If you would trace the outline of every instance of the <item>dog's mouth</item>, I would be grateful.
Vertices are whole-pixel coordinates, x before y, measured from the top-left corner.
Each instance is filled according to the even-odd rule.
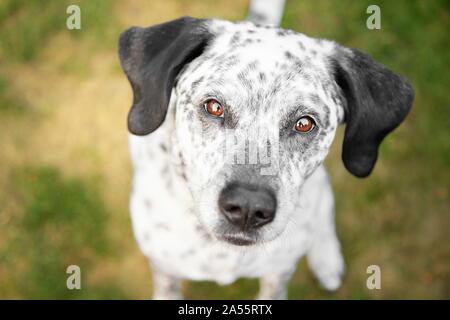
[[[253,245],[257,243],[256,240],[253,239],[245,236],[239,235],[228,234],[225,234],[218,236],[219,240],[227,242],[234,245],[241,246],[249,246]]]

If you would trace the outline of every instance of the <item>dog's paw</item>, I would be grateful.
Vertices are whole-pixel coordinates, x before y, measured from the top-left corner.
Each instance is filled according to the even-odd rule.
[[[335,291],[340,287],[345,271],[345,264],[340,249],[339,243],[337,239],[331,239],[333,240],[323,241],[316,244],[311,248],[307,255],[308,265],[324,289],[331,291]]]

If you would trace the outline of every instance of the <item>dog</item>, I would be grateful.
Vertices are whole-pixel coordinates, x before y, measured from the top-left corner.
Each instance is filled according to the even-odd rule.
[[[367,177],[374,167],[382,139],[405,119],[412,105],[414,93],[407,79],[392,72],[362,52],[342,46],[332,41],[317,39],[272,25],[185,17],[146,28],[133,27],[122,33],[119,42],[120,63],[133,89],[133,103],[128,115],[129,145],[134,171],[130,204],[133,230],[140,249],[149,260],[153,271],[154,299],[182,299],[180,280],[209,280],[228,285],[240,277],[261,278],[258,299],[286,299],[288,282],[302,256],[306,256],[310,267],[322,286],[328,290],[335,290],[340,286],[345,267],[335,228],[333,192],[323,163],[339,125],[346,124],[341,157],[348,171],[358,177]],[[263,14],[249,14],[255,19],[266,20]],[[280,21],[276,16],[272,21],[276,25]]]

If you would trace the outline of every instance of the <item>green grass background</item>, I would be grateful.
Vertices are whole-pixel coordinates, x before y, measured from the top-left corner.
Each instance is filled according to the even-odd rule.
[[[5,0],[0,3],[0,298],[137,298],[150,298],[152,289],[149,269],[133,240],[127,204],[131,173],[127,150],[126,114],[131,100],[131,93],[126,79],[120,70],[116,55],[116,43],[119,32],[132,25],[146,26],[185,15],[239,20],[245,17],[248,3],[242,0],[63,1]],[[337,200],[337,227],[347,264],[347,274],[342,288],[333,294],[322,291],[303,260],[289,286],[290,299],[349,299],[450,298],[450,219],[449,215],[450,117],[449,73],[450,49],[450,1],[368,1],[288,0],[282,25],[315,37],[328,38],[369,53],[378,61],[410,79],[417,93],[413,109],[404,124],[383,142],[375,172],[366,180],[356,179],[346,172],[340,160],[342,127],[327,160]],[[208,282],[186,284],[184,290],[187,298],[253,298],[258,288],[257,280],[242,279],[224,288]],[[74,3],[81,6],[82,30],[69,31],[65,27],[67,5]],[[65,269],[70,264],[80,265],[82,272],[82,290],[67,290]],[[382,290],[366,289],[366,267],[371,264],[380,265],[382,272]],[[368,30],[365,25],[367,7],[377,3],[381,9],[382,30]]]

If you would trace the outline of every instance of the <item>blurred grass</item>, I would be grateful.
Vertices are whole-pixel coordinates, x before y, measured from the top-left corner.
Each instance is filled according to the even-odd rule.
[[[75,4],[82,8],[83,14],[81,29],[79,30],[75,29],[65,33],[71,37],[81,38],[79,40],[84,41],[86,37],[95,38],[97,43],[105,44],[105,41],[98,41],[99,38],[104,40],[105,36],[106,37],[115,35],[108,30],[114,30],[107,25],[113,21],[110,6],[113,2],[104,0],[96,1],[83,0],[73,1],[62,1],[54,0],[46,1],[44,5],[41,0],[4,0],[0,5],[0,53],[4,59],[26,62],[35,59],[48,40],[57,32],[64,30],[66,23],[66,8],[71,4]],[[82,29],[88,29],[90,32],[83,32]],[[110,43],[116,39],[109,38]]]
[[[128,211],[128,197],[131,175],[127,151],[126,115],[131,99],[128,83],[120,70],[116,56],[116,43],[119,32],[132,25],[149,25],[185,15],[241,20],[246,15],[247,0],[209,1],[203,0],[99,1],[37,1],[3,0],[0,6],[0,298],[148,298],[151,292],[150,272],[133,239]],[[346,172],[340,160],[342,127],[327,160],[337,200],[337,226],[347,263],[347,275],[342,288],[332,295],[320,289],[303,259],[289,287],[290,299],[450,298],[450,245],[449,224],[450,108],[448,62],[450,58],[450,42],[447,35],[450,25],[450,5],[448,1],[301,1],[288,0],[282,25],[315,37],[328,38],[369,53],[378,61],[410,79],[416,91],[415,107],[404,124],[383,142],[376,168],[370,179],[358,180]],[[187,298],[252,298],[257,292],[257,280],[241,279],[231,286],[222,287],[209,282],[187,283],[185,289]],[[83,290],[68,291],[65,287],[66,267],[71,264],[81,265]],[[67,4],[80,4],[83,29],[68,31],[65,26]],[[366,287],[366,267],[371,264],[380,265],[382,272],[382,290],[369,291]],[[377,4],[381,7],[382,30],[368,30],[365,25],[368,4]]]
[[[71,264],[79,265],[83,273],[92,271],[92,266],[99,259],[104,259],[106,255],[111,254],[111,244],[108,240],[105,228],[108,217],[94,181],[87,182],[76,179],[64,179],[55,168],[41,167],[39,168],[18,168],[17,172],[13,173],[11,190],[15,190],[14,199],[7,199],[19,203],[22,208],[14,220],[9,223],[7,233],[9,244],[8,249],[0,251],[0,260],[2,267],[10,271],[9,276],[4,278],[0,290],[0,296],[10,298],[15,296],[35,299],[90,298],[102,297],[121,298],[127,297],[113,283],[106,285],[96,285],[84,295],[79,294],[83,291],[67,290],[66,283],[67,275],[64,270]]]
[[[0,111],[3,115],[10,114],[18,115],[25,111],[27,107],[26,103],[20,99],[11,87],[7,79],[0,77]]]

